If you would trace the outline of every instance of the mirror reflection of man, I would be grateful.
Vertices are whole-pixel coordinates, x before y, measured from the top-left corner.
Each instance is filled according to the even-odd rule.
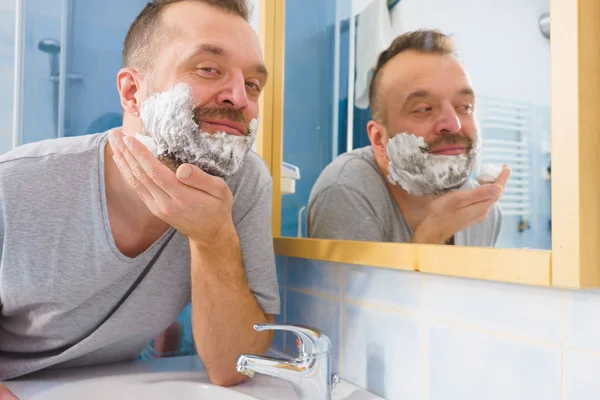
[[[511,171],[505,165],[495,180],[481,185],[469,178],[476,162],[479,149],[479,139],[474,115],[475,96],[467,74],[456,57],[454,45],[449,37],[437,31],[421,30],[400,35],[380,56],[374,72],[370,90],[370,101],[373,118],[366,126],[371,145],[342,155],[327,166],[313,187],[308,206],[308,237],[379,242],[402,242],[480,246],[495,246],[500,231],[502,218],[497,204]]]

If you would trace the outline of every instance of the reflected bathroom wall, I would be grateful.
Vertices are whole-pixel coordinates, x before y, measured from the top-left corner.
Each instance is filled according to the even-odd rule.
[[[308,0],[287,0],[285,4],[286,9],[285,32],[284,128],[283,161],[299,167],[301,179],[296,182],[295,193],[282,196],[282,221],[281,230],[282,236],[296,236],[298,228],[298,214],[302,208],[306,206],[313,185],[323,168],[332,161],[332,140],[334,73],[334,31],[336,15],[336,1]]]

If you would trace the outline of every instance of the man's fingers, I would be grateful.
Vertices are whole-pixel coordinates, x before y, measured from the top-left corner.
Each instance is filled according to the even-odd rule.
[[[171,197],[169,192],[173,190],[173,184],[174,178],[172,172],[152,155],[145,146],[135,139],[131,137],[123,138],[127,148],[124,152],[124,156],[130,167],[135,178],[145,187],[155,200],[160,201],[168,201]]]
[[[119,170],[124,178],[128,183],[138,194],[146,204],[153,201],[153,197],[141,182],[136,178],[132,169],[125,158],[124,153],[126,150],[123,140],[124,135],[120,132],[114,131],[109,134],[110,145],[113,151],[113,159]]]
[[[503,192],[504,188],[500,185],[495,183],[493,184],[486,184],[472,189],[455,191],[447,195],[452,196],[453,200],[458,208],[463,208],[478,203],[490,200],[496,201]]]
[[[470,225],[482,222],[486,219],[490,210],[494,204],[496,200],[488,200],[473,204],[460,210],[460,218],[465,221],[468,221]]]
[[[495,184],[502,185],[500,186],[505,187],[511,172],[511,169],[506,165],[505,164],[504,168],[497,178],[494,183]]]
[[[176,175],[178,180],[186,185],[204,192],[213,197],[219,199],[227,198],[229,190],[227,185],[223,179],[209,175],[197,167],[190,164],[181,164],[177,170]]]
[[[0,400],[19,400],[13,393],[7,389],[4,385],[0,384]]]

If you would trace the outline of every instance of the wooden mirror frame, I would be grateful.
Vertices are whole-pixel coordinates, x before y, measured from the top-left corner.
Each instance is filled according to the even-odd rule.
[[[260,0],[260,36],[270,77],[261,100],[261,127],[257,143],[257,151],[267,163],[273,178],[273,230],[275,249],[277,255],[447,275],[504,282],[578,289],[600,287],[600,45],[600,0],[551,0],[551,118],[552,162],[552,250],[531,250],[343,241],[280,237],[281,213],[280,183],[283,141],[285,0]]]

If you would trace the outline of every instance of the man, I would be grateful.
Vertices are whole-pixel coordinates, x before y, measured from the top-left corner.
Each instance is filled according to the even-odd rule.
[[[239,353],[263,353],[271,343],[271,334],[254,332],[253,324],[272,322],[280,309],[271,231],[271,179],[264,163],[256,154],[248,151],[255,133],[259,96],[267,78],[257,35],[248,23],[249,6],[242,0],[157,0],[150,2],[133,23],[124,44],[124,66],[116,78],[124,113],[122,129],[91,136],[46,141],[21,147],[0,157],[0,224],[2,243],[0,274],[0,380],[6,380],[44,369],[75,367],[135,359],[144,346],[172,323],[191,300],[193,335],[198,353],[213,384],[233,386],[244,379],[234,368]],[[158,158],[133,136],[141,132],[153,137],[162,151]],[[187,125],[197,124],[195,130],[182,130],[175,138],[171,118],[180,117],[189,111]],[[161,101],[176,92],[192,106],[171,107],[169,115]]]
[[[373,119],[367,126],[371,146],[355,150],[338,157],[324,170],[314,186],[309,200],[308,223],[308,237],[379,242],[402,242],[483,246],[495,246],[501,226],[501,214],[496,204],[510,173],[506,166],[494,182],[480,186],[469,180],[480,147],[474,115],[475,96],[467,76],[455,55],[454,46],[450,38],[436,31],[415,31],[400,36],[380,55],[369,90]]]

